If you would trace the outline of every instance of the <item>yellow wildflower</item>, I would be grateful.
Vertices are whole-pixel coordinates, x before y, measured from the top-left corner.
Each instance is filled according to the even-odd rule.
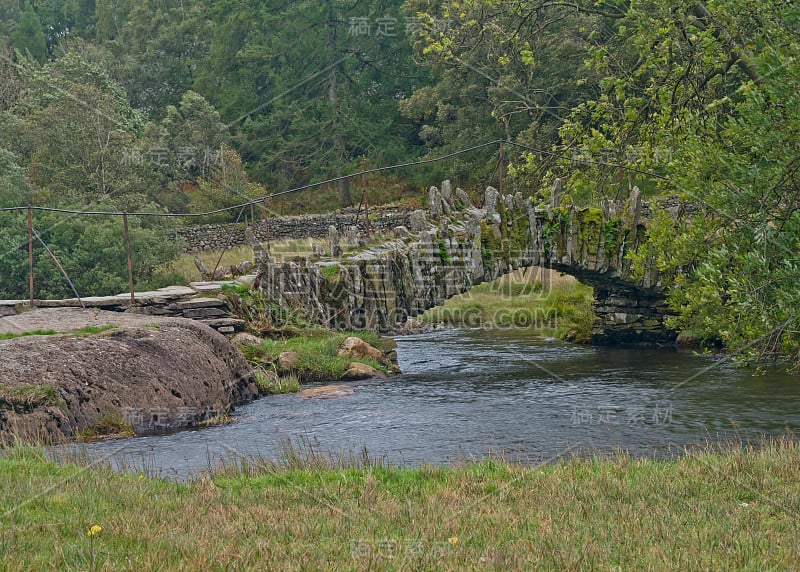
[[[98,525],[95,524],[90,527],[87,532],[88,536],[92,537],[102,531],[102,527]]]
[[[448,542],[454,545],[458,543],[458,537],[454,536],[448,538]]]

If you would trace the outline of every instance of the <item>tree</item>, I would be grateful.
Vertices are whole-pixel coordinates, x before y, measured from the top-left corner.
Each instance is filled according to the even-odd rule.
[[[227,126],[221,121],[219,112],[203,97],[194,91],[187,91],[182,97],[178,106],[167,106],[165,116],[161,122],[162,132],[162,143],[169,151],[175,165],[179,167],[181,178],[210,178],[212,168],[225,148],[230,146],[230,139]]]
[[[355,32],[352,22],[362,19],[372,26],[381,18],[395,23],[402,22],[398,1],[360,5],[331,0],[326,2],[219,2],[214,4],[212,18],[217,22],[209,58],[199,72],[195,89],[209,98],[238,133],[236,139],[241,156],[249,164],[252,177],[269,187],[284,188],[338,176],[352,169],[364,156],[376,160],[382,150],[384,160],[406,158],[414,149],[415,140],[410,122],[402,119],[397,110],[397,99],[410,93],[414,77],[409,43],[399,30],[392,31],[392,36]],[[341,204],[349,202],[346,185],[339,186]]]
[[[444,3],[427,0],[408,0],[405,6],[407,15],[416,20],[415,47],[418,56],[438,80],[417,88],[412,96],[400,103],[403,115],[418,121],[419,135],[432,153],[450,152],[492,139],[503,138],[547,149],[559,143],[558,131],[570,109],[588,97],[591,92],[590,86],[577,80],[590,75],[584,64],[587,39],[603,27],[599,16],[559,3],[528,0],[511,4],[490,1],[448,2]],[[487,180],[497,168],[497,149],[488,149],[478,154],[453,160],[456,174],[464,178]],[[506,158],[515,154],[514,149],[507,149]]]
[[[14,30],[18,26],[21,12],[19,0],[0,0],[0,53],[10,49],[13,53],[13,48],[11,40],[11,36]]]
[[[205,16],[206,3],[201,1],[187,2],[179,0],[147,1],[139,3],[115,2],[109,7],[104,1],[102,8],[98,7],[100,33],[114,37],[108,46],[118,59],[115,72],[121,84],[129,95],[131,106],[138,111],[146,113],[154,120],[162,118],[167,105],[177,105],[183,94],[193,88],[197,69],[206,56],[209,47],[210,25]]]
[[[722,342],[745,357],[800,357],[800,297],[795,286],[800,278],[800,175],[800,132],[798,92],[800,88],[800,47],[795,39],[800,28],[800,6],[771,0],[743,4],[731,1],[714,2],[713,6],[658,0],[631,6],[617,28],[614,40],[596,52],[595,65],[604,76],[599,97],[578,108],[563,132],[567,138],[590,149],[623,149],[636,146],[639,155],[626,158],[630,166],[658,172],[659,179],[638,175],[654,195],[688,203],[688,213],[660,214],[648,230],[649,239],[636,258],[641,267],[653,263],[663,272],[665,284],[675,283],[668,299],[677,314],[673,325]],[[596,176],[590,171],[572,176],[576,179]]]
[[[11,40],[13,48],[23,54],[29,54],[40,63],[44,62],[48,55],[46,39],[40,20],[32,5],[28,4],[22,13],[18,23],[11,35]]]
[[[6,143],[16,145],[33,183],[39,188],[48,189],[61,200],[86,204],[99,201],[107,196],[146,191],[146,183],[138,162],[129,160],[143,126],[142,117],[130,108],[124,93],[99,64],[86,61],[77,52],[71,51],[42,67],[25,61],[19,68],[27,86],[26,95],[11,108],[18,126],[12,131],[20,133],[20,141]]]

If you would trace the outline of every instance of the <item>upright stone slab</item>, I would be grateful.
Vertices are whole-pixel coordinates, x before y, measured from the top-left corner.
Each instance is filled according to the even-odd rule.
[[[340,257],[342,253],[340,238],[340,234],[338,230],[332,224],[328,229],[328,237],[329,253],[332,258]]]
[[[473,206],[470,199],[468,195],[464,190],[460,188],[456,188],[455,192],[455,196],[458,204],[463,207],[468,208]]]
[[[419,232],[428,229],[430,225],[428,223],[424,211],[420,210],[414,210],[409,216],[409,227],[411,231],[415,232]]]
[[[494,222],[498,214],[497,211],[497,202],[500,195],[498,191],[493,187],[490,186],[486,188],[484,195],[484,206],[486,214],[486,219]]]
[[[442,202],[441,197],[438,190],[436,186],[431,186],[429,190],[429,212],[431,217],[435,219],[441,217],[443,213],[442,206]]]
[[[561,204],[561,198],[563,191],[563,187],[562,182],[560,178],[556,178],[556,179],[551,190],[550,204],[550,208],[553,209],[559,208]]]

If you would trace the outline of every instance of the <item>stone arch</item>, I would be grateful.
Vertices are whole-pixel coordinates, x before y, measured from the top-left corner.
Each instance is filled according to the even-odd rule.
[[[667,310],[657,272],[653,270],[634,276],[627,253],[637,248],[646,226],[640,193],[635,187],[626,202],[605,201],[600,208],[577,209],[562,203],[558,186],[548,207],[539,207],[520,193],[505,195],[488,186],[480,208],[473,206],[462,189],[451,190],[449,181],[443,182],[441,192],[436,186],[429,189],[429,211],[415,211],[409,218],[409,229],[399,229],[392,240],[336,262],[263,263],[257,284],[279,302],[303,307],[328,324],[347,328],[356,326],[348,316],[362,315],[364,327],[385,332],[394,329],[399,321],[418,315],[453,296],[467,292],[476,284],[492,280],[519,268],[543,266],[571,275],[594,288],[593,310],[596,318],[591,340],[595,343],[661,343],[674,341],[675,334],[663,326]],[[333,264],[339,265],[338,272],[321,270]]]

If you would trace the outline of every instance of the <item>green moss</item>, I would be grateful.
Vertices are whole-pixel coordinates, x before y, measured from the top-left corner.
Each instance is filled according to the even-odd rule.
[[[609,255],[616,253],[622,241],[621,231],[620,233],[621,225],[621,221],[617,219],[618,220],[610,220],[606,222],[603,229],[604,241],[603,243],[604,251]]]
[[[502,258],[502,239],[496,236],[494,226],[484,221],[481,224],[481,249],[483,261],[485,266],[491,266],[497,260]]]
[[[451,258],[447,249],[445,241],[441,237],[438,240],[438,245],[440,258],[443,264],[450,264]]]
[[[597,255],[601,245],[601,230],[603,227],[603,211],[598,208],[586,208],[576,212],[576,217],[579,224],[579,243],[581,251],[585,245],[588,254]]]
[[[598,225],[602,224],[603,218],[603,211],[599,208],[589,207],[576,212],[577,216],[582,223],[593,223]]]
[[[340,266],[337,264],[331,264],[333,265],[322,266],[321,271],[324,277],[329,281],[333,281],[337,280],[340,276]]]
[[[501,227],[503,235],[503,241],[507,248],[509,257],[512,257],[526,250],[529,242],[530,232],[529,220],[527,214],[520,214],[509,221],[505,220]]]

